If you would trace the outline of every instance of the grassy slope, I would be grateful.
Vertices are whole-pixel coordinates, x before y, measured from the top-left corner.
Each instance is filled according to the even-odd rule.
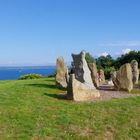
[[[98,140],[107,138],[108,140],[114,139],[119,140],[140,139],[140,97],[125,99],[115,100],[103,102],[89,103],[75,103],[75,102],[57,99],[57,94],[64,92],[54,87],[54,79],[47,78],[49,79],[34,80],[20,81],[1,81],[0,84],[0,139],[4,140],[6,139],[10,140],[21,139],[25,140],[32,139],[37,139],[41,140],[46,139],[46,140],[53,139],[69,139],[71,140],[98,139]]]

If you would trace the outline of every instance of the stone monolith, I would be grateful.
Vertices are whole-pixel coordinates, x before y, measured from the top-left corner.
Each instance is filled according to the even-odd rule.
[[[59,57],[57,60],[56,65],[56,84],[57,86],[66,88],[67,87],[68,79],[69,78],[68,75],[68,69],[64,61],[63,57]]]

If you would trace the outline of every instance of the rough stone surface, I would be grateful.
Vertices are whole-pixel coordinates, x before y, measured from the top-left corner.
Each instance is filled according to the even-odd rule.
[[[91,77],[93,82],[96,87],[99,87],[99,82],[98,75],[98,71],[95,63],[88,63],[89,68],[91,72]]]
[[[86,54],[83,50],[81,53],[77,55],[73,54],[72,53],[74,68],[75,78],[82,83],[86,84],[95,88],[95,86],[93,84],[91,76],[91,72],[90,71],[87,63],[85,58]]]
[[[133,78],[133,84],[137,84],[138,83],[139,75],[138,62],[136,60],[132,60],[131,63],[132,70]]]
[[[63,57],[59,57],[57,60],[56,65],[56,85],[62,87],[66,88],[67,87],[68,79],[68,69],[64,61]]]
[[[114,87],[116,90],[120,90],[120,82],[117,78],[117,71],[113,72],[115,73],[112,73],[111,77],[114,85]]]
[[[127,64],[122,65],[119,70],[119,71],[113,73],[112,76],[112,80],[114,84],[114,86],[117,90],[121,90],[130,91],[133,89],[133,84],[132,80],[133,76],[132,73],[132,69],[130,65],[130,64],[127,63]]]
[[[103,70],[101,68],[99,71],[99,84],[101,85],[105,83],[105,75]]]
[[[113,81],[112,80],[108,80],[107,83],[109,86],[114,86]]]
[[[91,88],[91,86],[89,86],[86,84],[82,83],[76,79],[74,74],[71,74],[70,77],[69,83],[68,85],[67,98],[75,101],[91,101],[99,97],[100,97],[100,95],[99,91],[94,88]]]

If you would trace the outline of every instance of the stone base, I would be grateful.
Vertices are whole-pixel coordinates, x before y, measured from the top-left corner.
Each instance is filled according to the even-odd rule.
[[[91,101],[95,99],[96,98],[100,97],[100,95],[99,91],[95,89],[95,87],[88,86],[87,84],[82,83],[75,79],[75,77],[73,73],[70,77],[69,86],[68,84],[68,89],[67,98],[75,101]]]

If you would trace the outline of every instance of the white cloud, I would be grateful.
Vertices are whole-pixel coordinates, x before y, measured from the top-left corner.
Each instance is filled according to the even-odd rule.
[[[117,41],[115,42],[108,42],[100,44],[99,45],[99,46],[103,46],[114,47],[123,47],[121,46],[128,47],[136,47],[140,46],[140,41]]]
[[[110,55],[106,52],[104,52],[99,55],[102,56],[107,57],[105,56]]]
[[[129,53],[131,50],[132,49],[127,48],[122,50],[122,54],[124,54],[124,55]]]

